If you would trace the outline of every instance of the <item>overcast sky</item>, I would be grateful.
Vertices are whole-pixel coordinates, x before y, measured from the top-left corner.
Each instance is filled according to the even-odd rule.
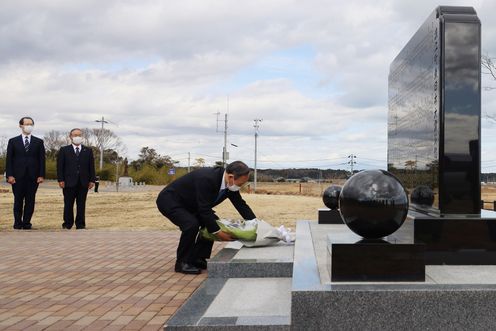
[[[223,134],[216,132],[216,112],[229,114],[228,143],[239,147],[229,146],[230,160],[240,159],[254,166],[254,118],[262,118],[259,134],[259,168],[301,167],[346,168],[347,154],[356,154],[358,168],[386,168],[387,146],[387,80],[390,63],[439,2],[425,0],[409,1],[391,0],[305,1],[253,0],[249,1],[75,0],[1,0],[0,8],[0,136],[10,137],[19,134],[17,123],[21,116],[33,116],[36,122],[34,135],[40,136],[52,129],[67,131],[74,127],[98,127],[94,121],[104,116],[112,123],[107,126],[121,137],[126,146],[125,156],[135,160],[141,147],[148,146],[187,165],[187,152],[193,160],[201,156],[210,164],[222,158]],[[496,1],[443,1],[443,5],[466,5],[475,7],[482,22],[482,51],[496,58]],[[482,118],[482,171],[496,171],[496,124]],[[496,91],[482,91],[482,113],[496,115]],[[483,86],[496,85],[484,76]]]

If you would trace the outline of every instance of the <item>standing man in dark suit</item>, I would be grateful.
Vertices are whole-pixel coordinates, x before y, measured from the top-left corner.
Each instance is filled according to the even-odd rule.
[[[30,117],[23,117],[19,122],[19,126],[22,131],[21,135],[10,139],[7,146],[6,167],[6,172],[7,182],[12,185],[14,197],[14,206],[13,210],[14,216],[14,229],[32,229],[31,219],[34,211],[35,201],[35,197],[39,184],[44,181],[45,173],[45,150],[43,140],[31,135],[34,127],[34,120]]]
[[[87,193],[94,185],[96,178],[94,160],[92,149],[82,145],[82,129],[75,128],[70,131],[70,138],[73,144],[62,147],[59,151],[57,159],[57,174],[59,185],[63,190],[64,200],[64,221],[61,228],[67,229],[71,229],[74,223],[74,203],[76,200],[77,208],[77,212],[75,221],[76,229],[85,229],[85,208]]]
[[[250,220],[256,218],[255,214],[241,197],[239,190],[248,180],[250,171],[249,167],[241,161],[236,161],[223,168],[201,168],[181,177],[170,184],[160,192],[156,202],[160,212],[172,222],[179,227],[182,233],[178,244],[175,271],[187,274],[198,274],[207,267],[206,259],[210,257],[213,242],[202,239],[198,234],[200,228],[206,227],[209,232],[215,234],[220,240],[229,241],[234,239],[228,233],[222,232],[216,222],[218,218],[212,208],[228,198],[243,218]]]

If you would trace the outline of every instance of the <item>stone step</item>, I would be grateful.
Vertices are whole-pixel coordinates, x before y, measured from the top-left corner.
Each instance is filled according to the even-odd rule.
[[[291,277],[293,266],[294,244],[286,244],[282,241],[277,245],[265,247],[242,247],[240,242],[230,243],[208,262],[208,278],[240,278],[263,277]]]
[[[208,266],[220,275],[224,272],[231,277],[209,277],[184,305],[167,323],[166,330],[307,330],[340,329],[375,329],[388,330],[409,329],[491,329],[496,323],[492,309],[496,302],[496,266],[426,266],[426,282],[332,282],[327,269],[327,236],[332,233],[336,234],[349,231],[345,225],[319,224],[315,221],[298,221],[295,246],[291,248],[293,270],[292,277],[268,277],[270,261],[280,248],[279,259],[289,252],[289,247],[267,247],[254,250],[231,246],[225,248],[217,258],[220,268],[216,271],[215,261]],[[407,222],[397,233],[406,236],[413,236],[413,225]],[[258,264],[266,265],[257,271],[264,277],[239,277],[259,268]],[[244,270],[242,260],[252,260],[246,263]]]

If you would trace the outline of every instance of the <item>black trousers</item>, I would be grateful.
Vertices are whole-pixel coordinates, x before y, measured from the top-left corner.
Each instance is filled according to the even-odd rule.
[[[200,222],[198,217],[177,203],[167,194],[159,194],[157,201],[158,208],[163,215],[180,228],[181,234],[177,249],[177,258],[176,263],[184,262],[188,263],[192,263],[201,258],[210,258],[214,242],[203,239],[199,234],[199,230],[205,225]]]
[[[83,186],[79,180],[77,185],[73,187],[67,187],[63,189],[64,201],[64,221],[63,226],[68,229],[72,228],[75,222],[77,229],[81,229],[85,228],[85,207],[88,190],[88,186]],[[74,202],[76,202],[76,217],[74,221]]]
[[[39,185],[36,181],[36,179],[32,179],[26,176],[23,178],[16,178],[16,183],[12,185],[12,188],[14,196],[14,205],[13,209],[14,219],[14,223],[13,227],[16,229],[30,229],[32,225],[31,224],[31,219],[34,212],[35,202],[35,198],[37,190]]]

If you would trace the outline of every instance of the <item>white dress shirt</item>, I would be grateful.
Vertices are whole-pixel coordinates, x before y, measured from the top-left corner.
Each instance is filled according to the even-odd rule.
[[[227,186],[225,180],[226,171],[225,170],[221,180],[221,184],[219,192],[227,188]]]
[[[219,192],[219,195],[221,191],[226,189],[227,187],[225,180],[225,175],[226,173],[225,170],[221,180],[221,184]],[[222,230],[219,230],[215,232],[212,234],[216,234]]]
[[[78,145],[72,144],[74,151],[75,155],[76,153],[76,148],[79,148],[79,153],[81,153],[82,149],[82,144]]]
[[[31,141],[31,134],[27,135],[23,133],[22,136],[22,141],[24,146],[25,142],[26,138],[27,138],[30,145]]]

